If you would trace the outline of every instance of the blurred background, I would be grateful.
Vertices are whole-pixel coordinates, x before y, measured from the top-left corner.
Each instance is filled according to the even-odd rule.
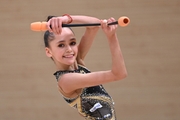
[[[1,0],[0,3],[0,120],[83,120],[76,111],[67,105],[58,91],[55,77],[53,75],[56,69],[52,60],[46,57],[44,49],[43,36],[43,32],[35,32],[30,30],[30,23],[38,21],[44,21],[48,15],[55,15],[59,16],[66,13],[73,15],[87,15],[97,17],[100,19],[107,19],[110,17],[117,19],[122,16],[128,16],[132,22],[126,27],[119,27],[117,31],[121,48],[123,53],[128,73],[128,77],[123,80],[103,85],[112,96],[115,102],[115,106],[118,120],[180,120],[180,47],[180,1],[178,0],[117,0],[66,0],[68,1],[52,0],[47,1],[41,0]],[[91,71],[108,70],[111,66],[111,58],[106,38],[100,29],[97,35],[92,47],[85,61],[87,66]],[[77,38],[80,39],[84,31],[83,27],[73,28]]]

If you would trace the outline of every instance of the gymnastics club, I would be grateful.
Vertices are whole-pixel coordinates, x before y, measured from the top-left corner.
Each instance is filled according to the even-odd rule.
[[[44,31],[48,30],[47,26],[47,22],[35,22],[31,23],[31,27],[30,25],[32,31]],[[117,24],[122,27],[124,27],[128,25],[130,21],[131,20],[127,17],[125,16],[123,16],[119,18],[118,21],[112,22],[107,24],[109,25],[113,25]],[[99,26],[102,24],[98,23],[90,23],[86,24],[62,24],[62,27],[75,27],[90,26]]]

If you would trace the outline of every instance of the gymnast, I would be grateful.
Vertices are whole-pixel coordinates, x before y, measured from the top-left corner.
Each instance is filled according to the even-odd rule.
[[[82,116],[87,120],[117,120],[115,113],[114,102],[111,96],[107,92],[102,85],[106,83],[112,82],[124,79],[127,75],[127,71],[125,65],[118,38],[116,32],[118,25],[109,25],[107,24],[116,21],[112,17],[106,20],[101,20],[95,17],[79,15],[73,15],[65,14],[61,16],[48,16],[47,21],[47,31],[45,31],[44,36],[45,51],[47,56],[53,60],[57,69],[54,74],[57,80],[58,88],[64,99],[70,106],[75,108],[81,116]],[[112,60],[111,70],[91,72],[86,66],[84,61],[87,54],[91,47],[97,33],[100,28],[102,29],[108,41],[110,51]],[[87,26],[83,35],[78,45],[74,32],[70,27],[62,27],[62,24],[70,24],[72,23],[100,23],[100,26]]]

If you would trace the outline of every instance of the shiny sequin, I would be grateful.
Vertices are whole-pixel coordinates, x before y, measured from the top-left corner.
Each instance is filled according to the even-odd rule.
[[[114,104],[113,100],[106,91],[102,85],[97,85],[99,86],[95,86],[86,88],[83,89],[81,94],[76,98],[75,99],[65,98],[64,96],[64,98],[68,104],[72,107],[76,108],[81,115],[87,120],[116,120],[114,108]],[[82,66],[79,65],[77,70],[71,71],[56,71],[58,72],[54,73],[54,76],[55,74],[57,81],[62,74],[71,73],[77,73],[86,74],[91,72],[86,68]],[[97,104],[101,105],[101,106],[96,108],[91,111],[90,110]]]

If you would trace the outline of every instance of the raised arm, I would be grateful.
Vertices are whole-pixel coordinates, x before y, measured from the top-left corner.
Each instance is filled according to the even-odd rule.
[[[78,54],[77,59],[78,64],[84,65],[85,66],[84,60],[86,55],[91,47],[92,44],[94,40],[96,34],[99,28],[100,27],[94,26],[89,26],[88,28],[87,26],[84,34],[82,37],[78,47],[78,52],[79,50]],[[94,17],[84,16],[72,16],[73,20],[73,22],[80,23],[100,23],[100,20]]]
[[[107,22],[105,21],[101,21],[101,26],[103,30],[107,37],[109,43],[109,47],[111,52],[112,58],[112,67],[110,70],[104,71],[94,72],[86,74],[71,73],[62,75],[62,76],[59,81],[58,84],[62,89],[65,93],[70,93],[75,90],[86,87],[93,86],[106,83],[111,82],[125,78],[127,75],[127,73],[123,57],[120,47],[118,39],[116,33],[117,25],[115,25],[107,26]],[[108,22],[112,22],[116,20],[114,18],[110,18],[109,20],[108,18]]]
[[[112,65],[111,72],[113,73],[114,77],[115,80],[120,79],[121,79],[125,76],[126,76],[127,73],[123,57],[120,47],[120,45],[117,37],[116,30],[118,26],[117,25],[109,26],[105,25],[107,24],[102,24],[102,28],[107,37],[109,45],[110,50],[112,57]],[[109,22],[113,22],[116,20],[113,18],[111,18],[106,22],[111,23]]]

